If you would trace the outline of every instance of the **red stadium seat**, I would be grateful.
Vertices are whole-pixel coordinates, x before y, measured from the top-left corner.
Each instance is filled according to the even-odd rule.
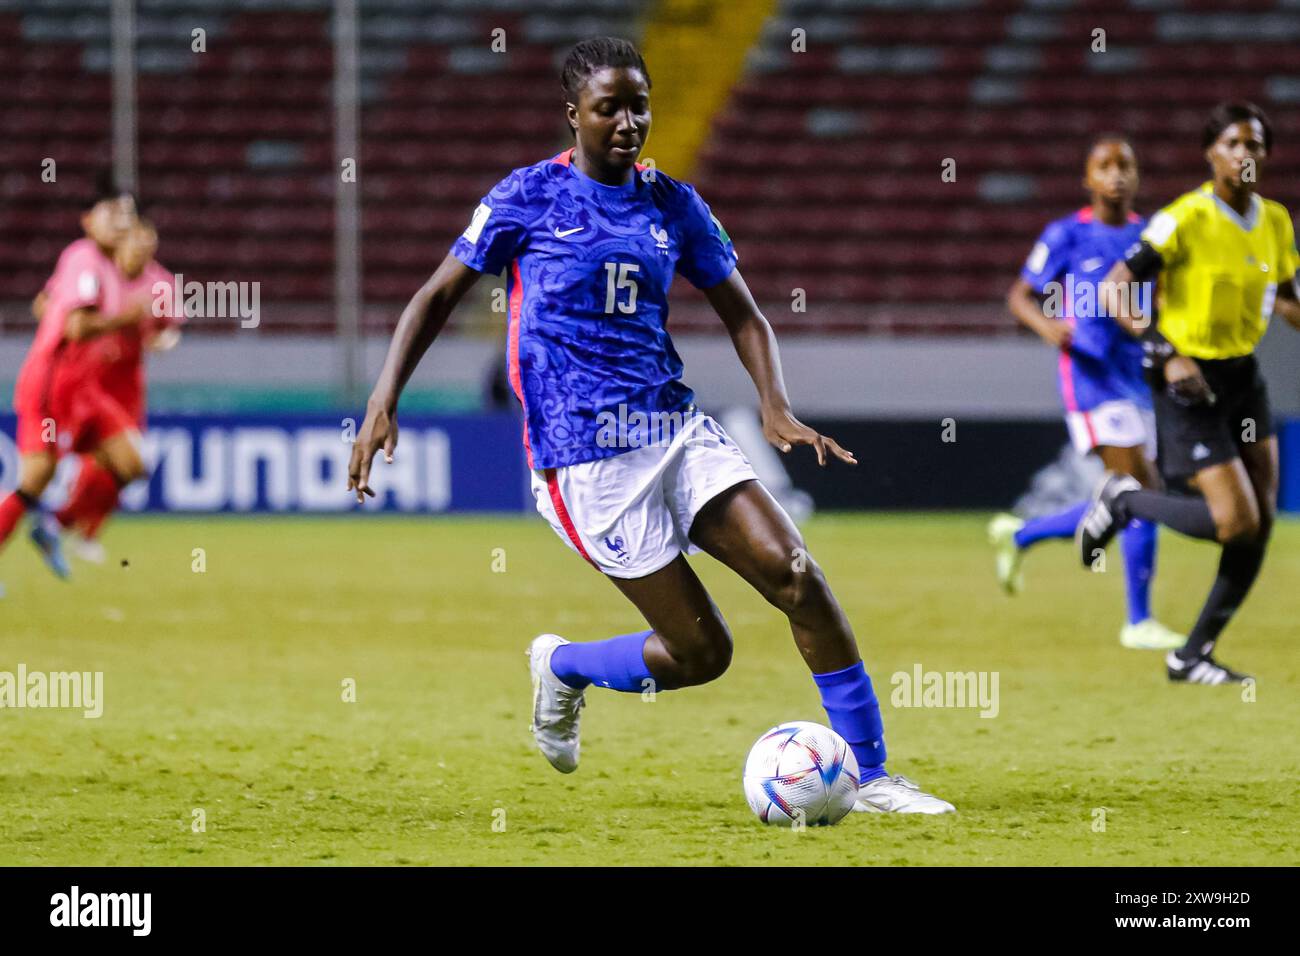
[[[1279,128],[1300,128],[1300,104],[1286,93],[1300,11],[1271,0],[1240,0],[1228,27],[1214,17],[1222,3],[1187,0],[1169,6],[1102,0],[1067,5],[975,0],[966,4],[901,8],[894,4],[792,4],[777,15],[807,20],[809,52],[794,54],[781,30],[767,29],[756,61],[716,116],[691,178],[734,237],[748,281],[779,327],[797,331],[860,329],[904,333],[1009,329],[1000,299],[1043,222],[1081,206],[1080,163],[1090,136],[1105,128],[1133,135],[1144,171],[1139,207],[1151,210],[1204,177],[1198,142],[1209,98],[1248,97],[1269,108]],[[156,0],[140,9],[139,142],[143,193],[162,236],[161,259],[187,276],[261,280],[264,301],[315,305],[291,310],[296,328],[331,328],[334,185],[340,169],[333,138],[329,5],[211,3],[207,53],[157,40],[187,3]],[[607,0],[559,0],[480,15],[462,3],[363,5],[364,100],[358,186],[362,203],[364,290],[368,304],[388,304],[391,317],[440,260],[479,199],[504,171],[557,153],[566,140],[555,60],[566,41],[530,42],[540,17],[618,33],[626,23]],[[6,135],[0,153],[5,169],[36,169],[46,156],[59,163],[57,188],[17,173],[0,179],[1,253],[12,266],[0,279],[0,296],[27,298],[75,227],[77,210],[109,152],[111,87],[105,52],[88,26],[103,8],[93,0],[17,0],[0,14],[0,55],[11,69],[10,95],[0,109]],[[1268,192],[1300,208],[1300,151],[1280,151],[1270,164]],[[674,326],[719,330],[697,296],[676,284]],[[510,54],[487,54],[482,39],[494,25],[508,29]],[[810,310],[796,315],[787,308],[792,288],[805,288]],[[1257,43],[1234,42],[1224,30],[1260,26]],[[1106,29],[1109,52],[1091,51],[1092,30]],[[941,177],[944,160],[954,160],[955,181]]]

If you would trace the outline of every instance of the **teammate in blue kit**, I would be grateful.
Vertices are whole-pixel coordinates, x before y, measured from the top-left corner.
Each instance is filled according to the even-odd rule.
[[[702,291],[721,319],[758,391],[764,434],[780,451],[811,444],[823,466],[831,456],[856,465],[853,455],[794,417],[785,391],[774,335],[739,274],[731,239],[693,188],[636,161],[650,128],[650,78],[640,54],[628,41],[597,37],[575,45],[563,65],[562,84],[575,145],[553,158],[509,173],[478,205],[465,232],[401,317],[351,457],[348,486],[364,502],[372,459],[381,448],[390,461],[397,439],[396,408],[400,392],[460,298],[485,273],[507,272],[509,379],[523,410],[523,438],[537,508],[571,549],[609,578],[643,615],[650,629],[581,644],[547,633],[533,640],[528,653],[534,688],[532,729],[539,748],[556,770],[572,773],[579,761],[579,714],[589,685],[632,693],[700,685],[721,676],[733,656],[730,630],[684,555],[704,551],[734,570],[788,617],[797,647],[811,670],[832,726],[852,746],[860,767],[859,811],[943,813],[954,809],[901,776],[887,774],[880,709],[848,621],[791,520],[759,482],[747,459],[716,421],[698,411],[666,328],[668,290],[676,271]]]
[[[1099,282],[1138,240],[1146,221],[1131,209],[1138,182],[1137,160],[1129,143],[1119,134],[1104,134],[1093,141],[1086,162],[1084,184],[1091,194],[1091,205],[1047,225],[1008,295],[1008,306],[1016,317],[1058,351],[1058,372],[1067,425],[1074,447],[1081,453],[1096,452],[1108,470],[1135,477],[1146,488],[1160,485],[1154,467],[1154,422],[1149,388],[1142,373],[1142,347],[1099,308]],[[1123,647],[1166,650],[1182,646],[1186,639],[1151,617],[1149,594],[1156,556],[1156,525],[1135,519],[1122,532],[1129,618],[1119,634]],[[1007,513],[993,518],[988,535],[996,550],[998,580],[1009,594],[1022,589],[1021,563],[1026,550],[1041,540],[1072,537],[1089,502],[1085,500],[1062,512],[1025,521]],[[1134,284],[1142,301],[1135,304],[1148,314],[1153,305],[1153,287]]]

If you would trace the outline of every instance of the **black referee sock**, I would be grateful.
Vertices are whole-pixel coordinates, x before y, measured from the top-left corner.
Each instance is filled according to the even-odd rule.
[[[1172,494],[1141,489],[1122,493],[1115,499],[1126,520],[1135,517],[1158,523],[1188,536],[1204,540],[1217,541],[1217,533],[1214,521],[1207,503],[1203,498]]]
[[[1182,659],[1190,660],[1211,654],[1219,636],[1244,600],[1260,571],[1266,550],[1266,542],[1257,540],[1227,544],[1223,547],[1217,576],[1199,617],[1188,637],[1187,644],[1177,652]]]

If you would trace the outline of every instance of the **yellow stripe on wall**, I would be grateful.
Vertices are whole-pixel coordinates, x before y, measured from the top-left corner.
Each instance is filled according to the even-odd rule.
[[[729,92],[742,75],[746,58],[760,35],[763,25],[776,9],[776,0],[659,0],[644,28],[641,47],[653,84],[651,97],[652,119],[651,134],[644,154],[669,175],[688,180],[693,174],[698,154],[706,141],[714,115],[725,106]]]

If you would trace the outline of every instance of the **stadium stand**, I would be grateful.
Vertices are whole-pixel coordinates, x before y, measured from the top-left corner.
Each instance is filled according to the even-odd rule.
[[[1114,128],[1133,136],[1144,169],[1140,208],[1149,212],[1205,178],[1198,140],[1206,112],[1218,98],[1247,97],[1270,109],[1280,136],[1263,191],[1294,209],[1300,208],[1300,151],[1287,142],[1300,127],[1300,84],[1288,63],[1300,26],[1296,4],[1247,0],[1231,15],[1197,12],[1212,4],[1131,0],[1083,0],[1074,4],[1012,0],[838,0],[783,0],[704,152],[694,181],[743,248],[742,269],[777,326],[932,332],[1010,328],[1000,300],[1042,225],[1082,204],[1081,160],[1091,135]],[[684,302],[678,316],[690,324],[710,321],[703,311]],[[794,289],[806,291],[807,313],[790,311]],[[955,182],[941,179],[944,160],[954,159]],[[795,52],[796,30],[805,30],[806,52]],[[1105,52],[1091,49],[1103,37]]]
[[[1250,97],[1272,112],[1280,139],[1263,191],[1300,210],[1300,82],[1288,60],[1300,34],[1300,7],[1285,0],[1240,0],[1231,16],[1200,0],[820,0],[782,0],[749,57],[747,70],[716,119],[694,169],[664,171],[691,177],[741,247],[741,268],[775,324],[784,330],[1011,331],[1000,300],[1041,224],[1081,203],[1080,156],[1091,134],[1113,128],[1134,136],[1144,168],[1141,208],[1149,211],[1202,179],[1199,130],[1213,99]],[[330,329],[334,156],[332,141],[330,16],[327,0],[141,0],[138,17],[141,180],[164,240],[162,259],[189,277],[261,281],[267,331]],[[461,229],[476,200],[506,169],[545,157],[566,143],[556,80],[559,56],[575,38],[601,32],[638,37],[650,4],[614,0],[364,0],[362,29],[363,107],[361,173],[365,291],[372,326],[386,325]],[[0,302],[26,303],[75,229],[74,213],[95,168],[107,162],[111,119],[107,4],[93,0],[0,0],[0,52],[11,74],[0,185]],[[698,295],[677,289],[674,325],[717,328]],[[58,188],[41,181],[41,162],[57,159]],[[489,49],[494,28],[506,30],[507,53]],[[23,325],[24,309],[5,308],[6,326]],[[196,27],[205,31],[206,52],[192,52]],[[790,308],[797,289],[806,293],[806,313]],[[955,182],[940,177],[946,159],[954,160]],[[1106,51],[1092,51],[1102,29]]]

